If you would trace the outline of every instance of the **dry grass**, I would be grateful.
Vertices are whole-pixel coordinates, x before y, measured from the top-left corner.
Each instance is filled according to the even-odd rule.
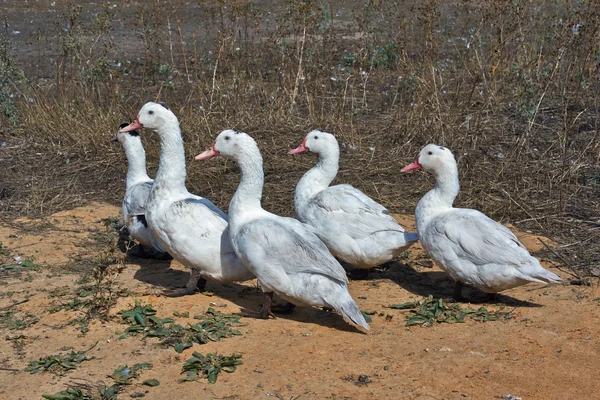
[[[122,150],[108,141],[120,123],[131,119],[145,101],[163,101],[180,117],[189,158],[207,147],[220,130],[232,127],[255,136],[265,156],[266,182],[264,204],[270,210],[291,215],[294,185],[313,159],[285,155],[314,127],[335,133],[345,149],[338,181],[352,183],[396,212],[412,212],[420,196],[431,186],[431,178],[423,174],[400,175],[398,171],[429,141],[451,147],[460,162],[462,189],[457,205],[478,208],[495,218],[555,238],[561,245],[554,255],[578,274],[600,275],[600,153],[598,129],[600,41],[598,29],[600,12],[593,1],[563,1],[553,5],[538,1],[388,2],[280,2],[276,7],[264,2],[221,0],[188,5],[122,1],[116,9],[106,6],[88,10],[58,3],[55,15],[58,29],[48,20],[28,36],[32,44],[18,43],[20,52],[5,51],[1,59],[24,72],[25,80],[3,71],[0,92],[15,94],[19,121],[14,125],[3,119],[2,177],[0,206],[5,216],[46,214],[94,199],[120,202],[126,168]],[[239,178],[234,166],[220,162],[190,163],[188,187],[226,208]],[[150,171],[155,171],[158,152],[156,137],[144,131]],[[11,20],[16,22],[22,10],[15,6]]]

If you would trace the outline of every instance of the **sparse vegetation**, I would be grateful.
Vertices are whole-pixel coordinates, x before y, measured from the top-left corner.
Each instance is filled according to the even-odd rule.
[[[33,374],[44,371],[52,372],[58,375],[62,375],[71,370],[77,369],[77,365],[85,361],[91,360],[95,358],[94,356],[89,356],[84,352],[79,352],[71,351],[71,353],[64,355],[60,354],[43,357],[36,361],[31,361],[25,369],[25,371]]]
[[[505,319],[510,319],[510,312],[492,311],[488,311],[485,307],[481,307],[475,310],[468,306],[463,308],[459,303],[447,303],[442,299],[435,299],[431,295],[426,299],[417,301],[390,305],[389,308],[403,310],[410,309],[410,314],[406,315],[406,326],[419,325],[425,327],[431,327],[435,323],[460,323],[465,322],[465,318],[469,318],[481,322],[495,321],[502,317]]]
[[[130,335],[142,334],[146,337],[156,337],[162,339],[161,344],[173,347],[179,354],[194,344],[204,344],[210,341],[219,341],[223,338],[229,338],[236,335],[241,335],[240,331],[233,328],[242,325],[239,321],[240,316],[224,314],[209,307],[204,315],[194,316],[201,321],[184,327],[178,324],[171,318],[156,318],[156,310],[150,305],[143,306],[137,300],[134,307],[129,310],[121,310],[119,313],[122,319],[122,323],[129,325],[120,337],[122,339]],[[180,316],[184,317],[190,314],[174,312],[175,316]]]
[[[30,313],[25,313],[17,311],[0,311],[0,328],[6,328],[10,330],[22,330],[28,328],[33,325],[39,322],[39,318],[35,315]]]
[[[193,357],[185,361],[183,368],[182,373],[186,373],[186,377],[180,379],[179,382],[195,381],[201,378],[205,378],[211,383],[216,383],[219,374],[223,371],[229,373],[236,371],[237,366],[242,364],[241,355],[235,353],[230,356],[219,355],[212,353],[210,353],[205,356],[194,351]]]

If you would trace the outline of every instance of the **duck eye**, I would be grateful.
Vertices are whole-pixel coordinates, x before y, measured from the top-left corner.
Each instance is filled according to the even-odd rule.
[[[223,138],[227,141],[231,139],[230,138],[229,136],[225,136],[225,138]]]
[[[429,155],[433,155],[433,152],[429,151],[428,154]]]
[[[318,136],[314,136],[314,139],[318,139]]]
[[[154,113],[153,109],[152,111],[151,109],[148,113],[151,115],[155,114]]]

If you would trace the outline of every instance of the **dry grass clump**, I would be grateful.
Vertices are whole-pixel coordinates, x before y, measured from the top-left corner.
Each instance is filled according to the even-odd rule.
[[[500,220],[556,238],[562,245],[555,256],[579,273],[599,274],[600,179],[598,123],[600,43],[600,11],[593,1],[567,1],[550,4],[535,0],[439,2],[370,1],[278,2],[218,0],[191,4],[154,2],[122,1],[117,7],[58,5],[53,20],[41,20],[29,35],[29,44],[20,36],[12,37],[21,50],[4,55],[23,71],[28,83],[0,86],[0,93],[12,93],[17,102],[18,123],[3,117],[2,179],[0,204],[5,213],[44,214],[97,198],[118,202],[122,194],[126,165],[120,148],[108,142],[120,123],[133,118],[142,104],[150,100],[165,102],[180,119],[189,157],[206,148],[223,128],[243,130],[256,137],[265,157],[265,208],[285,214],[293,214],[292,195],[295,183],[312,162],[311,157],[290,157],[285,153],[315,127],[335,133],[344,148],[338,181],[352,183],[394,211],[410,212],[432,181],[424,174],[401,175],[397,172],[429,141],[451,147],[460,162],[462,189],[458,205],[475,207]],[[189,190],[205,195],[225,209],[239,179],[231,164],[189,162]],[[155,169],[159,150],[154,134],[143,132],[151,171]],[[29,5],[28,13],[41,12],[40,5]],[[16,7],[10,21],[18,21],[20,9]]]

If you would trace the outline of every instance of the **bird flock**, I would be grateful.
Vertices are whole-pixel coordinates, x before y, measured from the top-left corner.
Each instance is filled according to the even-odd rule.
[[[436,264],[456,281],[454,299],[462,300],[462,284],[474,287],[492,296],[501,291],[532,282],[551,284],[563,282],[559,276],[543,268],[537,259],[531,255],[510,230],[476,210],[452,207],[459,190],[457,165],[451,150],[433,143],[425,146],[414,161],[400,171],[423,169],[435,175],[435,185],[419,202],[415,211],[417,232],[407,232],[390,214],[388,210],[349,184],[329,186],[338,173],[339,145],[333,134],[312,130],[297,147],[288,154],[316,153],[319,160],[300,180],[296,186],[294,200],[296,219],[276,215],[262,208],[261,202],[264,177],[261,153],[254,139],[246,133],[225,129],[216,138],[210,148],[195,157],[198,161],[220,156],[234,160],[241,168],[241,180],[229,206],[228,215],[207,199],[189,192],[185,186],[186,172],[184,147],[178,119],[170,110],[157,103],[149,102],[142,107],[133,123],[123,124],[114,139],[122,144],[128,161],[125,197],[123,201],[123,216],[131,236],[145,249],[170,255],[190,270],[190,277],[185,287],[165,290],[164,295],[173,297],[193,294],[204,289],[207,281],[221,284],[258,279],[265,297],[261,310],[247,315],[268,319],[274,312],[291,313],[296,305],[321,307],[321,314],[338,313],[350,324],[362,331],[369,331],[369,326],[348,290],[348,279],[342,263],[365,271],[392,260],[418,241]],[[143,127],[158,133],[161,148],[158,173],[153,181],[147,174],[145,153],[138,130]],[[283,306],[273,304],[274,293],[286,302]]]

